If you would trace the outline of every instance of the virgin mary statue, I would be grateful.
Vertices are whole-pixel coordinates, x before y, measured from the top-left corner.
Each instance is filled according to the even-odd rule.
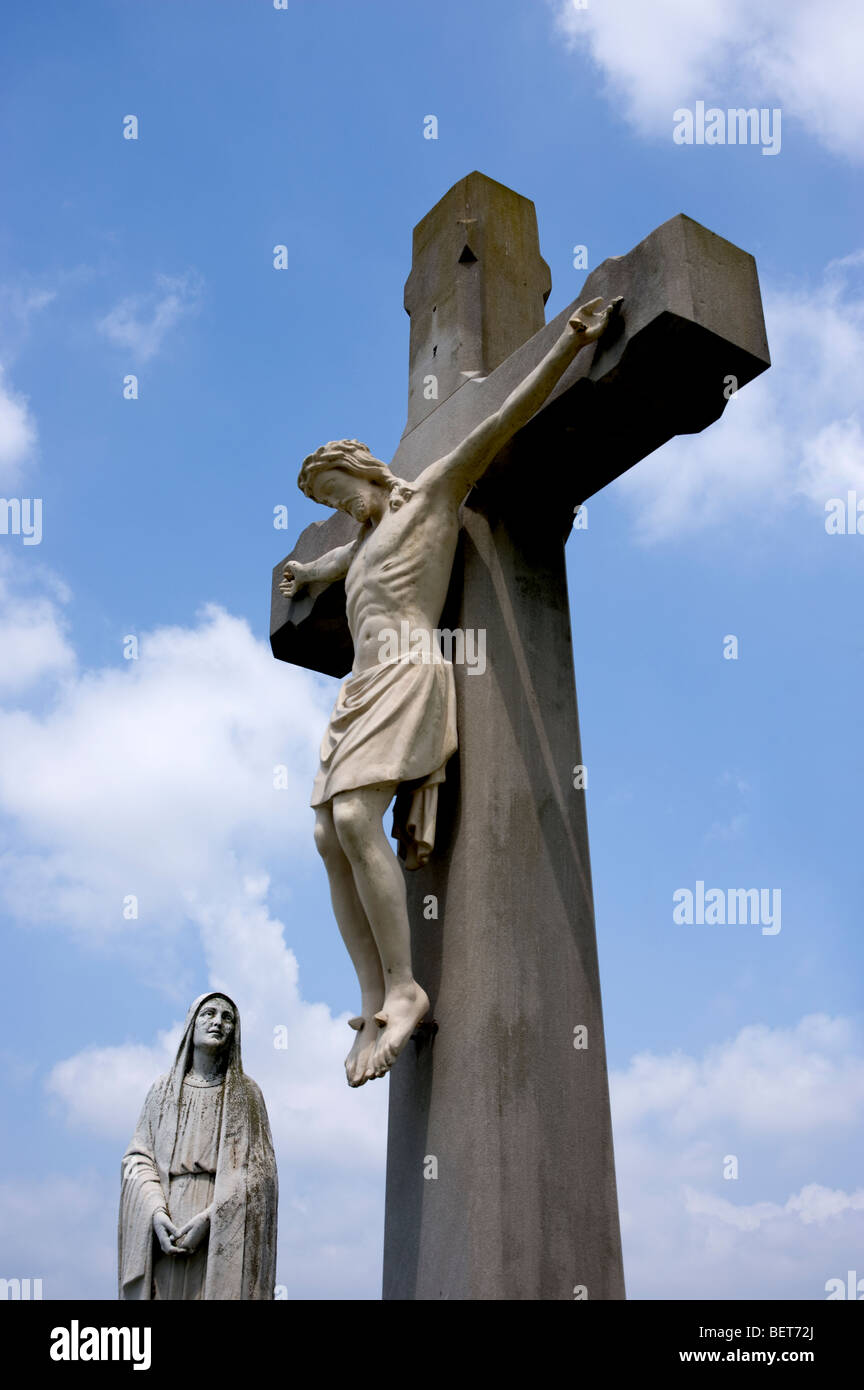
[[[259,1087],[242,1070],[239,1012],[225,993],[200,995],[191,1005],[172,1069],[151,1087],[131,1142],[122,1161],[119,1227],[119,1296],[121,1300],[264,1300],[274,1298],[277,1215],[277,1174],[268,1117]]]

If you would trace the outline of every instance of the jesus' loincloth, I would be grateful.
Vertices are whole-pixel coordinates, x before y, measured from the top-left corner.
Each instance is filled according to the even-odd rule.
[[[446,764],[457,748],[456,700],[453,665],[436,654],[435,660],[413,661],[407,657],[375,666],[344,681],[322,742],[320,768],[315,780],[310,804],[314,807],[325,804],[337,793],[388,782],[400,783],[396,798],[392,834],[408,869],[424,866],[434,846],[438,787],[445,779]]]

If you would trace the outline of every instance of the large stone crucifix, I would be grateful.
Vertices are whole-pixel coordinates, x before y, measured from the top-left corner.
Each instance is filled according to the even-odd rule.
[[[363,1052],[361,1016],[352,1067],[380,1076],[402,1048],[390,1082],[384,1281],[385,1299],[621,1299],[624,1292],[585,806],[573,769],[581,763],[564,550],[577,506],[676,434],[698,432],[720,416],[730,395],[770,365],[753,257],[681,214],[665,223],[625,256],[609,258],[590,274],[578,299],[547,325],[543,320],[551,280],[539,248],[533,203],[477,172],[456,184],[415,228],[413,262],[404,297],[410,320],[409,420],[388,474],[358,445],[343,477],[339,450],[321,449],[303,464],[305,490],[341,512],[309,527],[272,575],[271,644],[275,657],[340,677],[351,671],[356,656],[346,617],[345,571],[352,631],[381,638],[381,605],[375,570],[396,567],[386,585],[414,584],[410,485],[441,459],[464,464],[465,440],[483,441],[484,422],[500,419],[575,332],[591,345],[572,351],[522,426],[465,483],[475,482],[458,515],[458,542],[439,628],[466,635],[475,663],[453,659],[458,747],[441,782],[424,763],[404,785],[403,825],[412,828],[415,873],[405,875],[414,974],[431,1000],[430,1019],[407,1045]],[[395,695],[390,673],[362,650],[332,718],[315,787],[319,814],[319,849],[356,843],[360,862],[370,807],[380,815],[394,791],[375,707],[391,720],[394,750],[406,736],[421,744],[435,724],[442,756],[456,746],[453,712],[438,671],[428,672],[424,707],[407,675]],[[378,799],[347,798],[329,760],[341,739],[358,768],[372,749]],[[368,538],[383,535],[391,508],[397,511],[404,550],[376,559]],[[433,846],[423,832],[428,809],[418,791],[437,797]],[[395,1009],[385,1007],[375,1023],[393,1037]],[[447,525],[420,542],[452,545]],[[385,676],[390,685],[382,700],[369,689]],[[340,796],[339,836],[331,835]]]

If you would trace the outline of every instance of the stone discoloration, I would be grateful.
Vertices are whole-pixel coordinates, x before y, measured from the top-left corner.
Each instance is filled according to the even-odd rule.
[[[134,1135],[121,1165],[121,1196],[118,1229],[119,1299],[266,1300],[274,1297],[278,1188],[274,1151],[265,1104],[258,1085],[242,1071],[239,1012],[226,994],[216,992],[201,996],[191,1005],[172,1070],[155,1082],[147,1096]],[[225,1005],[222,1031],[213,1025],[214,1007]]]

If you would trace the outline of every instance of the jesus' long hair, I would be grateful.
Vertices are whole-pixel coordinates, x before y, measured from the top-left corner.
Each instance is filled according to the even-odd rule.
[[[345,439],[326,443],[304,459],[298,477],[298,486],[304,494],[314,500],[319,501],[315,489],[316,478],[325,470],[338,469],[351,475],[385,487],[391,495],[391,506],[400,505],[412,495],[413,490],[404,485],[391,471],[387,464],[373,456],[367,445],[355,439]]]

